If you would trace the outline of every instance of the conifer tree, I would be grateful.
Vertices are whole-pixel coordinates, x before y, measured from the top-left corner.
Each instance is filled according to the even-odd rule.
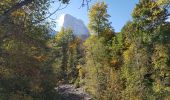
[[[85,78],[85,82],[87,89],[87,91],[94,95],[96,99],[108,99],[107,90],[109,87],[109,81],[110,67],[110,60],[112,56],[111,55],[111,49],[108,47],[110,47],[112,43],[112,39],[114,35],[114,32],[109,21],[109,14],[107,14],[107,5],[103,2],[98,2],[91,7],[89,13],[89,20],[90,18],[89,26],[91,33],[92,31],[92,36],[91,36],[87,39],[85,43],[86,51],[86,62],[85,66],[87,73]]]

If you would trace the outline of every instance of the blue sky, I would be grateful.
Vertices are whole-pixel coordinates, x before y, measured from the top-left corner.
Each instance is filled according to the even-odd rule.
[[[119,32],[124,25],[125,25],[127,21],[131,20],[131,14],[135,6],[138,2],[140,0],[92,0],[92,3],[91,1],[90,6],[96,2],[99,1],[105,1],[106,4],[108,4],[108,12],[111,16],[109,20],[110,20],[111,23],[112,21],[112,25],[116,32]],[[68,14],[72,15],[77,18],[83,20],[83,23],[84,21],[85,25],[88,25],[88,14],[87,7],[81,8],[80,9],[81,4],[81,0],[71,0],[70,4],[64,9],[60,11],[59,11],[54,15],[51,17],[57,22],[55,30],[59,31],[61,26],[60,24],[62,23],[62,18],[63,14]],[[58,6],[56,3],[51,6],[51,10],[53,10],[57,8]]]

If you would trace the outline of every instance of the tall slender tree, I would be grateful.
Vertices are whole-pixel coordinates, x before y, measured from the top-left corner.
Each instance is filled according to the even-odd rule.
[[[89,13],[89,18],[90,22],[89,20],[89,25],[88,25],[92,34],[94,34],[100,37],[100,36],[111,37],[113,36],[113,30],[111,26],[111,22],[109,22],[109,18],[110,16],[107,12],[107,5],[103,2],[99,2],[95,4],[90,8]]]

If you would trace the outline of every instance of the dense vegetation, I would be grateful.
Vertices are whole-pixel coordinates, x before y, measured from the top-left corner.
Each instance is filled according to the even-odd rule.
[[[103,2],[99,2],[90,7],[89,12],[89,28],[91,35],[87,40],[82,40],[81,38],[74,36],[72,30],[62,28],[60,32],[55,36],[50,36],[49,31],[53,25],[52,24],[42,20],[49,14],[49,7],[51,3],[51,0],[39,0],[39,2],[35,2],[29,3],[17,9],[10,8],[21,0],[4,0],[0,2],[0,100],[56,100],[60,98],[57,92],[54,88],[61,84],[69,84],[67,83],[75,84],[76,87],[83,87],[85,91],[92,95],[94,100],[170,100],[170,22],[166,21],[170,14],[168,10],[170,6],[169,0],[140,0],[136,6],[132,13],[133,20],[128,22],[119,33],[115,33],[113,28],[109,19],[110,16],[107,12],[107,5]],[[64,4],[69,2],[69,0],[57,0]]]

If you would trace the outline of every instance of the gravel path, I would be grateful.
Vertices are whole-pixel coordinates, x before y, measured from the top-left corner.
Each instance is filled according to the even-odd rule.
[[[63,100],[92,100],[92,97],[88,94],[84,92],[82,88],[75,88],[74,85],[68,84],[63,84],[65,85],[61,85],[58,87],[56,89],[63,98]]]

